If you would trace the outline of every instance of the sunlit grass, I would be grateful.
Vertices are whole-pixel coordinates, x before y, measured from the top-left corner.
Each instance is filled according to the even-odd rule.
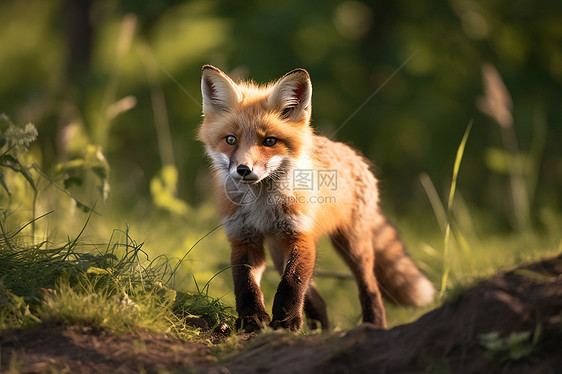
[[[450,264],[448,260],[451,231],[451,222],[453,205],[457,184],[457,180],[461,162],[464,151],[469,134],[472,127],[472,121],[467,128],[457,151],[457,155],[455,161],[453,171],[452,180],[447,203],[447,219],[445,225],[445,231],[443,245],[443,264],[444,266],[441,281],[441,287],[440,294],[441,296],[445,293],[450,270]]]
[[[73,324],[86,324],[118,333],[134,332],[139,329],[169,334],[182,339],[198,339],[199,331],[186,323],[186,317],[203,319],[210,329],[223,324],[231,326],[233,322],[233,311],[219,300],[208,295],[205,291],[179,292],[167,285],[174,276],[174,263],[163,256],[151,260],[140,244],[136,243],[126,231],[115,230],[108,243],[92,247],[82,245],[80,235],[63,246],[53,246],[46,242],[38,245],[28,246],[17,237],[22,231],[18,229],[15,233],[3,231],[0,240],[0,328],[20,327],[41,322],[49,322]]]

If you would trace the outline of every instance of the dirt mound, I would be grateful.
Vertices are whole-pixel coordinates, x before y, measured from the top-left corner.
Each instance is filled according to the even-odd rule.
[[[392,373],[444,372],[453,373],[560,373],[562,366],[562,255],[504,273],[500,273],[463,293],[456,299],[425,315],[416,322],[384,331],[363,325],[339,336],[323,336],[299,339],[281,335],[265,337],[252,348],[220,363],[232,373]],[[484,347],[486,334],[494,332],[499,335],[488,335],[488,346]]]
[[[165,336],[146,334],[117,336],[85,327],[46,326],[42,325],[23,330],[0,331],[1,362],[0,371],[5,372],[11,368],[19,372],[43,372],[54,368],[61,371],[129,373],[142,371],[155,372],[162,369],[208,373],[343,373],[408,373],[431,372],[472,373],[558,373],[562,368],[562,255],[497,275],[460,294],[456,299],[425,315],[416,322],[386,330],[377,330],[368,325],[363,325],[344,333],[337,333],[300,337],[280,331],[259,336],[248,344],[246,349],[223,360],[219,364],[214,363],[214,348],[200,344],[180,342]]]

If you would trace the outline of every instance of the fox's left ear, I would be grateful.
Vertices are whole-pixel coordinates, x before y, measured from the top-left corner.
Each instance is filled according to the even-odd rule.
[[[303,69],[295,69],[282,77],[274,86],[272,92],[268,98],[268,102],[271,107],[278,109],[281,113],[282,118],[297,121],[310,117],[311,107],[312,86],[308,72]]]

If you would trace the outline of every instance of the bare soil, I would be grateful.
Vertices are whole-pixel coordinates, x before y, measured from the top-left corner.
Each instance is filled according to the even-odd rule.
[[[562,373],[562,259],[561,255],[496,275],[459,294],[455,299],[428,313],[415,322],[386,330],[378,330],[368,325],[362,325],[347,332],[322,334],[303,337],[280,331],[260,335],[246,342],[244,336],[238,340],[242,348],[224,358],[224,341],[213,346],[178,341],[166,336],[143,333],[118,336],[88,327],[40,325],[20,330],[5,330],[0,332],[0,372],[57,372],[89,373],[98,372],[115,373],[158,372],[164,370],[203,373],[497,373]],[[504,342],[513,333],[529,333],[529,337],[515,347],[493,350],[482,345],[482,335],[492,332],[499,333],[498,342]],[[527,349],[517,360],[511,354],[522,345]]]

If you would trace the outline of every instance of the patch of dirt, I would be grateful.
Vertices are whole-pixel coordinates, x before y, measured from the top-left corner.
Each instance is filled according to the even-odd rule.
[[[117,335],[84,326],[37,325],[26,329],[0,331],[0,372],[28,373],[53,372],[53,369],[63,373],[138,373],[142,371],[155,372],[211,362],[212,347],[202,344],[179,341],[168,336],[145,333]]]
[[[12,365],[22,372],[40,372],[55,368],[61,371],[128,373],[143,370],[154,372],[163,369],[204,373],[377,373],[410,373],[433,372],[465,373],[559,373],[562,369],[562,255],[506,272],[500,273],[462,293],[455,299],[428,313],[415,322],[386,330],[378,330],[369,325],[363,325],[346,332],[301,337],[281,331],[263,334],[243,344],[246,348],[216,363],[214,357],[217,349],[200,344],[180,342],[165,336],[145,334],[117,336],[83,327],[39,326],[23,330],[0,331],[1,364],[2,373],[10,368],[10,360],[14,357]],[[496,343],[506,342],[511,333],[529,333],[528,337],[520,343],[526,349],[518,360],[509,357],[518,347],[498,349],[496,353],[482,345],[482,335],[497,331]]]

